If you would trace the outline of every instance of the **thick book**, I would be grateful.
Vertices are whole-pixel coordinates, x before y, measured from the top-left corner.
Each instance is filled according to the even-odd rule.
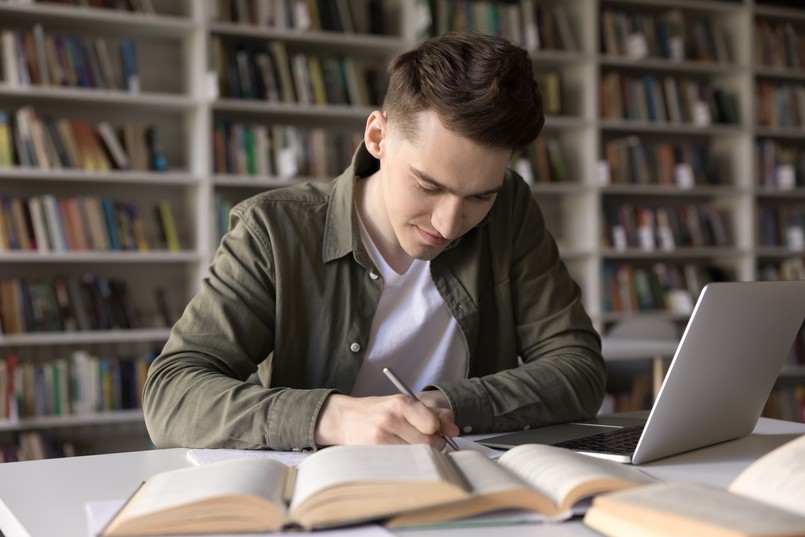
[[[512,449],[495,462],[478,451],[439,452],[426,445],[387,445],[383,446],[340,446],[324,449],[309,456],[294,468],[272,459],[256,458],[239,459],[165,472],[152,477],[139,487],[101,533],[102,537],[150,535],[252,532],[326,528],[376,521],[397,527],[446,522],[470,516],[510,509],[523,509],[551,516],[563,514],[581,499],[603,492],[656,482],[637,468],[589,457],[551,446],[525,445]]]
[[[638,489],[615,492],[596,497],[584,518],[585,524],[606,536],[628,537],[637,536],[643,537],[681,535],[689,537],[780,537],[805,536],[805,434],[765,455],[746,468],[726,489],[693,482],[660,483]]]

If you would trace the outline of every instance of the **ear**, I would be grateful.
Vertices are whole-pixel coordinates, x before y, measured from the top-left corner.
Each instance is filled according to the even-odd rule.
[[[382,111],[374,110],[368,118],[366,123],[364,139],[365,145],[370,154],[379,160],[383,153],[383,149],[387,144],[383,143],[388,135],[388,123],[385,115]]]

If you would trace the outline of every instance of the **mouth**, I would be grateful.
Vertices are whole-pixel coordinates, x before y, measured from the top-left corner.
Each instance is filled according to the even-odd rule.
[[[432,234],[422,229],[423,228],[416,227],[417,231],[422,238],[428,245],[441,247],[447,245],[451,242],[450,240],[437,235]]]

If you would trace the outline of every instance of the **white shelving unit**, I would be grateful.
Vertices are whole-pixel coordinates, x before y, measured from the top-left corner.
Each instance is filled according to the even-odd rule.
[[[759,279],[763,265],[805,255],[786,246],[763,246],[759,240],[758,207],[777,204],[805,207],[805,185],[783,190],[758,186],[753,153],[757,140],[771,139],[805,150],[805,128],[759,127],[755,115],[755,88],[758,81],[805,85],[805,70],[764,67],[754,60],[755,20],[789,22],[805,35],[805,10],[770,6],[755,0],[537,0],[540,6],[560,5],[565,12],[578,50],[531,50],[536,73],[556,71],[561,79],[562,112],[548,116],[542,136],[559,140],[568,174],[568,182],[534,184],[533,191],[559,244],[561,255],[581,286],[586,307],[601,331],[634,314],[667,317],[681,324],[688,318],[686,311],[614,312],[606,309],[604,272],[613,263],[647,267],[659,263],[716,267],[735,280]],[[9,112],[28,104],[43,114],[119,124],[136,120],[157,126],[169,164],[168,172],[87,172],[72,170],[0,169],[0,195],[108,196],[150,206],[165,198],[171,202],[182,248],[178,251],[46,253],[0,252],[0,277],[40,278],[91,271],[125,279],[135,292],[134,301],[143,318],[143,328],[135,330],[0,335],[0,356],[13,351],[23,360],[46,361],[77,349],[112,353],[160,346],[168,336],[153,294],[158,287],[168,289],[169,309],[175,317],[197,289],[217,245],[217,201],[234,203],[260,191],[320,177],[257,176],[214,173],[212,128],[218,120],[361,131],[371,106],[281,103],[220,97],[211,70],[212,39],[261,45],[281,41],[290,52],[334,54],[382,62],[415,43],[421,34],[424,4],[416,0],[383,1],[387,36],[282,29],[212,20],[215,0],[155,0],[157,16],[38,3],[20,4],[0,0],[0,30],[29,28],[38,22],[48,32],[107,38],[113,44],[127,37],[136,41],[142,91],[135,95],[122,90],[90,90],[62,87],[19,87],[0,80],[0,109]],[[611,71],[636,76],[685,77],[722,87],[736,95],[739,123],[702,126],[602,118],[599,90],[602,78]],[[601,12],[606,9],[659,16],[676,8],[722,28],[731,57],[728,63],[629,58],[601,53]],[[729,171],[723,184],[683,188],[645,184],[605,184],[601,174],[602,147],[610,140],[629,136],[645,141],[700,142],[722,157]],[[604,245],[606,207],[622,203],[655,207],[712,203],[722,211],[730,240],[729,245],[647,251],[639,248],[615,250]],[[82,429],[124,429],[137,441],[147,443],[139,411],[91,416],[24,419],[14,423],[0,421],[0,446],[20,431],[59,428],[59,436],[80,435]],[[113,437],[101,451],[122,446]],[[354,0],[357,7],[369,0]]]

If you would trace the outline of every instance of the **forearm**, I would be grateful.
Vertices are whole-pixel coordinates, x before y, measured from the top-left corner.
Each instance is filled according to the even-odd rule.
[[[466,433],[501,432],[593,417],[599,408],[605,392],[605,366],[600,354],[595,349],[584,346],[568,346],[559,352],[541,357],[521,366],[483,377],[439,383],[435,387],[445,394],[454,413],[456,423],[461,431]]]
[[[144,391],[144,407],[146,423],[151,438],[158,447],[176,446],[202,448],[271,449],[285,450],[314,447],[313,431],[318,415],[326,398],[333,391],[324,389],[313,390],[269,389],[224,375],[209,360],[192,354],[161,355],[153,364]]]

